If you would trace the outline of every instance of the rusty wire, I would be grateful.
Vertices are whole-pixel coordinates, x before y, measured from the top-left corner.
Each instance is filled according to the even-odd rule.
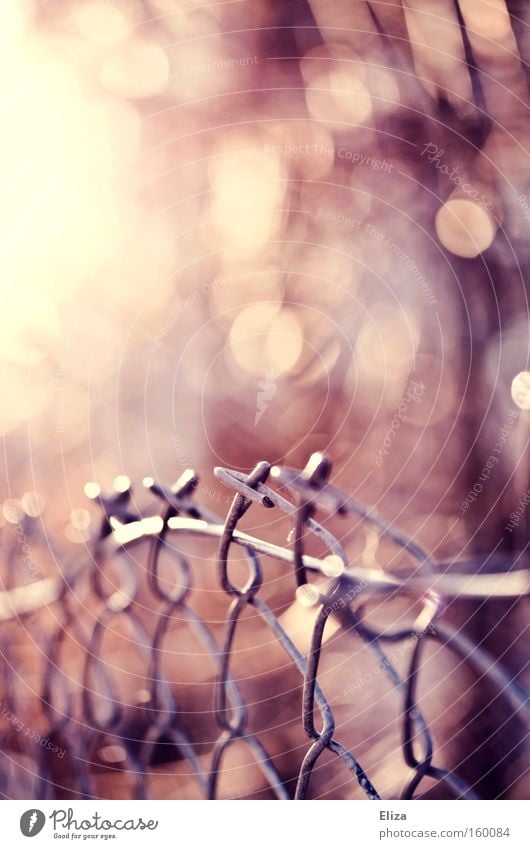
[[[338,741],[332,707],[317,679],[327,619],[336,618],[344,630],[358,636],[375,654],[382,670],[401,697],[401,737],[404,765],[413,772],[402,792],[403,799],[417,796],[425,777],[444,783],[456,798],[476,798],[473,789],[455,772],[437,766],[435,742],[417,699],[423,652],[429,639],[441,644],[490,682],[516,712],[528,711],[527,694],[489,654],[444,620],[444,599],[462,596],[483,599],[493,597],[516,598],[529,594],[529,570],[512,563],[512,569],[475,573],[454,563],[447,571],[416,543],[391,524],[327,482],[332,467],[324,454],[314,454],[303,471],[259,463],[249,475],[222,467],[215,470],[217,479],[236,493],[224,521],[193,499],[199,480],[191,470],[184,473],[175,485],[168,487],[149,478],[143,482],[163,507],[158,515],[141,516],[131,507],[131,488],[108,497],[97,495],[103,515],[90,563],[76,563],[59,578],[44,578],[25,586],[9,586],[0,593],[0,645],[3,656],[3,689],[11,716],[17,716],[20,681],[12,649],[21,631],[30,632],[43,657],[40,685],[33,695],[47,722],[46,738],[66,740],[72,766],[69,776],[58,777],[44,747],[23,768],[25,784],[12,764],[21,757],[6,744],[0,768],[3,795],[36,798],[61,797],[64,792],[84,798],[96,797],[92,751],[102,735],[121,742],[127,757],[122,767],[132,779],[131,798],[149,798],[148,778],[158,744],[170,745],[187,764],[199,798],[217,799],[226,751],[237,741],[249,749],[273,794],[280,799],[292,798],[285,779],[259,737],[249,730],[249,709],[231,669],[235,636],[245,627],[243,613],[251,607],[277,640],[303,681],[300,719],[310,744],[298,770],[294,799],[306,799],[312,794],[311,777],[318,760],[326,750],[341,760],[370,800],[381,797],[356,756]],[[216,676],[215,715],[219,735],[210,751],[208,768],[197,754],[199,742],[181,727],[178,696],[163,674],[160,663],[169,625],[176,614],[199,640]],[[263,580],[262,555],[273,557],[293,571],[294,591],[312,589],[314,614],[310,650],[305,658],[271,609],[260,596]],[[147,664],[148,691],[135,725],[142,730],[132,739],[128,731],[126,705],[105,663],[104,634],[116,617],[126,623]],[[169,541],[185,536],[219,539],[217,580],[230,602],[220,646],[209,626],[189,601],[194,586],[191,562]],[[359,568],[349,563],[342,543],[313,517],[319,511],[372,525],[411,561],[409,571]],[[365,606],[375,597],[382,603],[396,592],[421,601],[422,612],[409,628],[377,630],[364,617]],[[239,531],[238,524],[246,512],[259,507],[286,513],[293,521],[292,548],[285,548]],[[147,628],[135,610],[141,566],[124,555],[139,542],[148,544],[146,570],[149,587],[158,603]],[[76,692],[60,664],[66,634],[73,635],[84,656],[80,692]],[[382,646],[414,637],[407,673],[401,677]],[[229,556],[232,545],[242,546],[249,571],[245,584],[238,586],[230,575]],[[332,556],[335,568],[330,578],[328,560],[305,553],[305,533],[315,534]],[[168,590],[158,574],[162,552],[169,554],[176,568],[173,590]],[[87,628],[78,617],[82,600],[90,591],[99,605]],[[104,581],[108,561],[119,569],[119,584],[110,591]],[[54,611],[53,628],[46,633],[40,621],[46,610]],[[293,502],[266,484],[269,477],[292,494]]]

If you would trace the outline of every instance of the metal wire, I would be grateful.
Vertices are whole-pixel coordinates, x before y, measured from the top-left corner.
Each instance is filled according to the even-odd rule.
[[[474,792],[457,773],[437,766],[435,741],[418,700],[418,680],[429,663],[423,653],[429,640],[440,643],[488,681],[515,712],[528,712],[528,697],[519,684],[481,648],[444,620],[445,601],[453,597],[519,597],[530,594],[530,571],[519,567],[475,574],[455,563],[446,568],[389,522],[328,483],[332,464],[323,454],[314,454],[302,472],[261,462],[248,475],[230,469],[216,468],[216,478],[236,493],[224,521],[194,501],[199,478],[189,470],[170,488],[148,477],[143,483],[162,505],[161,513],[142,517],[131,506],[131,487],[110,496],[96,495],[104,516],[92,546],[93,560],[72,565],[61,577],[43,578],[25,586],[10,586],[0,593],[0,643],[3,659],[4,716],[43,715],[47,726],[36,747],[23,751],[12,734],[4,734],[0,771],[4,797],[62,798],[65,793],[83,798],[97,797],[97,766],[93,753],[102,740],[111,741],[125,752],[120,769],[130,777],[132,799],[149,797],[149,780],[160,746],[169,747],[171,759],[185,763],[197,797],[217,799],[227,751],[237,742],[248,749],[272,794],[280,799],[307,799],[319,787],[311,780],[319,760],[326,751],[340,759],[369,800],[381,796],[356,756],[337,740],[333,709],[318,679],[327,622],[333,618],[352,639],[359,638],[369,647],[401,701],[401,741],[404,766],[412,772],[403,789],[402,798],[414,798],[427,777],[446,785],[456,798],[475,798]],[[309,743],[298,769],[294,795],[287,777],[250,726],[251,713],[233,671],[234,641],[245,629],[249,611],[260,617],[302,680],[300,721]],[[182,723],[177,686],[164,676],[162,661],[175,618],[199,641],[216,677],[214,714],[218,735],[212,745]],[[272,557],[293,572],[293,595],[306,594],[314,612],[309,652],[304,656],[261,595],[264,575],[261,556]],[[350,564],[342,543],[313,517],[318,511],[371,525],[410,561],[409,569],[367,569]],[[174,543],[191,537],[218,539],[217,580],[229,603],[220,642],[196,607],[192,563]],[[121,691],[116,668],[106,662],[106,637],[118,624],[128,632],[131,645],[145,659],[147,688],[142,703],[132,705]],[[250,509],[280,510],[293,520],[291,549],[240,532],[238,523]],[[412,625],[394,630],[375,628],[364,613],[374,598],[380,608],[397,595],[421,604],[421,612]],[[21,704],[21,681],[25,674],[14,659],[17,643],[29,634],[42,653],[38,686],[33,689],[32,705]],[[414,638],[406,674],[401,677],[382,645]],[[67,641],[73,641],[81,658],[80,688],[66,674],[62,659]],[[230,551],[234,545],[243,548],[248,571],[245,583],[237,584],[230,573]],[[41,740],[62,740],[69,757],[60,771]],[[145,617],[137,605],[143,573],[157,605]],[[328,549],[332,559],[306,554],[305,534],[312,534]],[[169,556],[175,570],[171,589],[160,576],[161,556]],[[269,477],[294,495],[292,502],[267,484]],[[130,554],[138,544],[148,544],[147,556],[136,560]]]

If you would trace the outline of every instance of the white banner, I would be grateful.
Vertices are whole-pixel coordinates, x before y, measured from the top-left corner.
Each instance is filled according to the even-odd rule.
[[[528,801],[449,801],[381,802],[323,801],[283,805],[275,801],[232,801],[209,803],[202,801],[47,801],[3,801],[3,824],[1,844],[8,849],[21,846],[35,848],[77,844],[117,847],[187,847],[194,846],[225,849],[286,849],[291,846],[297,849],[370,849],[374,847],[448,847],[453,844],[456,849],[471,847],[522,848],[528,844]]]

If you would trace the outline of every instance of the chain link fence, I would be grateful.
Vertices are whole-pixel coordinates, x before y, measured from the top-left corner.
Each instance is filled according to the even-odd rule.
[[[56,575],[19,582],[16,551],[6,552],[7,568],[0,598],[0,646],[3,658],[0,686],[2,742],[0,777],[5,798],[88,798],[119,794],[138,799],[163,796],[214,799],[228,795],[221,790],[230,749],[243,745],[256,766],[265,797],[306,799],[319,797],[319,765],[325,753],[343,764],[366,798],[379,799],[383,794],[351,748],[341,742],[341,728],[335,719],[337,698],[330,699],[319,675],[329,629],[367,647],[398,697],[404,784],[401,798],[415,798],[436,781],[457,798],[475,798],[475,791],[455,770],[442,767],[431,728],[417,696],[423,674],[437,675],[425,648],[433,642],[467,666],[475,679],[489,682],[501,700],[505,717],[528,712],[528,696],[511,674],[444,617],[447,599],[521,598],[529,593],[529,570],[514,558],[507,567],[484,570],[471,563],[441,564],[389,522],[328,482],[332,466],[324,454],[313,454],[303,471],[259,462],[249,475],[225,468],[215,469],[216,478],[235,495],[224,520],[195,502],[198,478],[187,470],[173,487],[147,478],[144,483],[161,508],[150,515],[140,514],[127,481],[114,494],[104,497],[94,484],[89,491],[104,514],[90,553]],[[234,671],[234,655],[256,616],[298,677],[297,710],[307,741],[294,775],[288,775],[277,753],[252,728],[253,710]],[[313,517],[318,513],[356,528],[369,527],[399,555],[391,568],[358,566],[350,562],[342,541]],[[193,666],[211,666],[213,682],[195,715],[182,708],[179,691],[185,682],[165,671],[167,657],[177,650],[185,628],[196,646],[186,661]],[[304,622],[310,622],[306,650],[280,613],[262,597],[267,564],[275,560],[292,579],[292,603]],[[292,524],[288,548],[242,531],[239,523],[250,509],[259,520],[275,513],[287,514]],[[211,569],[216,568],[217,595],[224,595],[224,621],[209,621],[203,599],[212,593]],[[187,553],[185,540],[212,540],[218,547],[216,561]],[[386,647],[409,641],[406,673],[399,672]],[[29,545],[31,520],[26,517],[18,524],[17,545]],[[404,600],[405,618],[395,625],[391,605],[396,598]],[[113,646],[121,633],[126,633],[126,652],[118,656]],[[123,680],[132,674],[141,683],[133,696]],[[265,660],[269,647],[253,650],[257,667]],[[309,554],[309,537],[315,537],[322,553]],[[164,763],[165,785],[152,783]],[[101,788],[102,771],[110,783]],[[254,699],[267,698],[266,689]]]

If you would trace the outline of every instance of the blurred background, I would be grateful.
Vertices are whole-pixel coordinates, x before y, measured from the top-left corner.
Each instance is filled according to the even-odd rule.
[[[3,131],[0,137],[2,268],[0,427],[3,439],[3,538],[8,550],[18,551],[14,529],[28,515],[57,541],[35,559],[39,575],[53,574],[68,556],[83,556],[93,529],[94,515],[82,491],[89,479],[108,489],[117,475],[173,481],[189,465],[201,473],[198,498],[221,515],[232,497],[212,477],[214,464],[248,471],[260,458],[302,467],[313,450],[326,450],[334,461],[334,482],[389,517],[440,559],[507,562],[527,546],[526,510],[520,507],[528,489],[529,334],[527,284],[530,225],[528,75],[530,9],[527,3],[498,0],[295,0],[232,0],[209,4],[186,0],[7,0],[0,15]],[[472,688],[457,713],[440,719],[440,734],[461,722],[468,731],[452,748],[473,754],[465,768],[484,796],[524,795],[520,759],[505,760],[507,734],[516,754],[523,735],[517,720],[502,724],[494,701],[486,710]],[[524,603],[457,604],[449,614],[498,655],[516,676],[523,662]],[[352,545],[376,558],[378,541],[356,537]],[[512,512],[519,516],[515,529],[506,530]],[[24,583],[11,571],[5,583]]]

